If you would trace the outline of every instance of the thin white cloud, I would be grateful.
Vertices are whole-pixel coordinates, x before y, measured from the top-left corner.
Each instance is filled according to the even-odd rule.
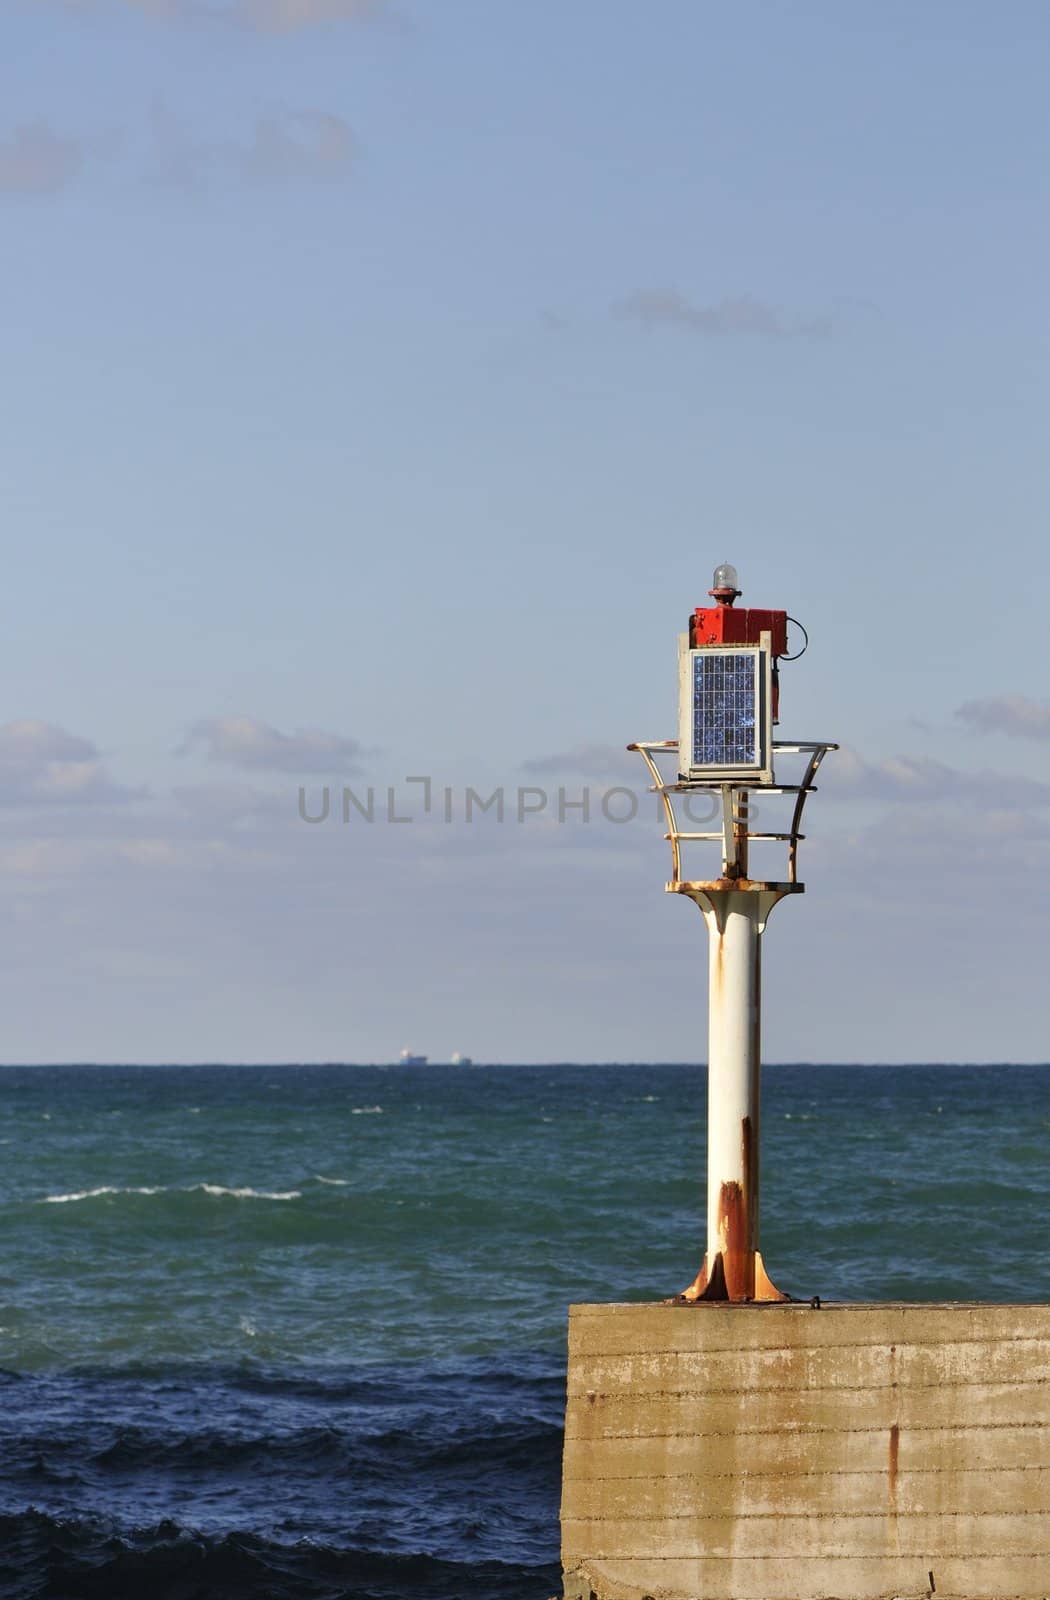
[[[163,103],[156,104],[151,115],[151,147],[145,175],[153,182],[189,187],[213,180],[275,183],[302,180],[338,181],[348,174],[354,161],[355,145],[349,125],[337,114],[315,110],[276,110],[258,118],[245,138],[214,140],[196,138]]]
[[[378,14],[385,0],[235,0],[233,4],[221,9],[230,10],[234,21],[266,31],[289,32],[335,21],[364,19]]]
[[[85,14],[123,9],[161,20],[219,22],[263,32],[289,33],[328,23],[349,20],[362,20],[379,15],[385,8],[387,0],[58,0],[66,9]]]
[[[82,141],[56,132],[43,121],[19,125],[11,135],[0,141],[0,193],[28,195],[54,194],[75,181],[82,171],[85,157],[85,147]]]
[[[863,800],[918,804],[952,802],[964,807],[1013,804],[1041,806],[1050,805],[1050,783],[1016,776],[1007,783],[1001,773],[992,769],[973,771],[953,767],[932,758],[901,755],[870,763],[854,751],[845,748],[830,755],[821,770],[819,785],[831,798],[840,793]]]
[[[180,749],[181,754],[203,747],[207,761],[248,770],[280,772],[294,774],[321,773],[360,774],[363,749],[358,740],[321,730],[303,729],[289,735],[247,714],[201,719],[192,729]]]
[[[119,841],[79,837],[35,838],[0,846],[0,876],[47,882],[68,882],[71,878],[124,872],[207,873],[220,866],[228,870],[252,871],[271,864],[275,857],[268,851],[247,845],[242,840],[221,838],[193,838],[155,834],[151,836],[130,836]]]
[[[831,318],[825,316],[804,318],[787,316],[779,309],[748,294],[724,298],[711,305],[696,305],[679,292],[669,289],[639,289],[613,305],[613,314],[623,319],[637,322],[646,328],[671,327],[701,335],[721,337],[743,336],[778,340],[790,338],[827,338],[832,330]]]
[[[310,111],[269,115],[257,121],[249,141],[235,153],[236,163],[245,177],[265,181],[277,181],[302,178],[342,178],[349,170],[354,160],[354,142],[347,122],[333,113]]]
[[[43,721],[24,719],[0,726],[0,804],[13,805],[36,804],[69,804],[123,801],[133,797],[134,792],[115,783],[106,773],[97,750],[91,741]]]
[[[1016,694],[966,702],[957,709],[956,715],[975,732],[988,733],[1001,733],[1011,737],[1024,738],[1042,742],[1050,742],[1050,704],[1036,701],[1022,695]]]

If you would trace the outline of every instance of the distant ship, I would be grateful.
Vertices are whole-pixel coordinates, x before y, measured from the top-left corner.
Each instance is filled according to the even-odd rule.
[[[429,1063],[427,1055],[420,1055],[414,1054],[410,1049],[406,1048],[400,1052],[399,1061],[399,1065],[412,1067],[425,1066]]]
[[[470,1067],[474,1064],[471,1057],[463,1055],[459,1051],[455,1051],[451,1058],[450,1064],[454,1066],[459,1066]]]

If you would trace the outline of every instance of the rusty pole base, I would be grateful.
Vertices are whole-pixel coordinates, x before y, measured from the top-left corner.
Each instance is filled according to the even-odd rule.
[[[760,1251],[756,1251],[730,1259],[728,1273],[725,1253],[718,1252],[709,1271],[706,1255],[700,1272],[692,1284],[672,1303],[728,1302],[747,1303],[789,1302],[792,1297],[776,1288],[767,1274]]]

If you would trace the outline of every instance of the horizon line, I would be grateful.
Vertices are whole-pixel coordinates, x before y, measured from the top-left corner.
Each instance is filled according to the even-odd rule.
[[[382,1070],[394,1068],[404,1071],[445,1068],[467,1072],[492,1068],[508,1069],[609,1068],[707,1068],[707,1060],[637,1060],[621,1059],[579,1060],[567,1059],[498,1061],[469,1058],[469,1065],[441,1058],[426,1061],[424,1066],[410,1066],[397,1060],[351,1060],[334,1058],[301,1060],[208,1059],[187,1060],[97,1059],[86,1058],[77,1060],[14,1061],[0,1062],[0,1072],[59,1068],[118,1069],[123,1068],[196,1070],[250,1068],[273,1070],[330,1068],[334,1067]],[[1050,1067],[1049,1060],[846,1060],[829,1058],[820,1060],[796,1059],[761,1063],[764,1068],[774,1070],[799,1067],[831,1067],[846,1070],[869,1067],[888,1068],[943,1068]]]

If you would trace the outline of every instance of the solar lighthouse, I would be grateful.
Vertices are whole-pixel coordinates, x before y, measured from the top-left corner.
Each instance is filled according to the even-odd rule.
[[[699,1274],[681,1297],[687,1301],[775,1301],[788,1299],[769,1279],[758,1247],[760,1083],[761,943],[769,916],[780,900],[805,891],[796,874],[803,808],[830,743],[787,743],[773,738],[779,710],[779,664],[805,652],[806,635],[800,652],[788,654],[788,613],[740,607],[736,568],[725,562],[715,570],[708,606],[696,607],[679,642],[679,716],[677,740],[631,744],[645,760],[667,820],[673,876],[665,889],[693,900],[704,917],[709,937],[708,1147],[706,1251]],[[721,866],[718,878],[694,878],[683,875],[682,852],[697,845],[721,848]],[[779,880],[750,877],[752,846],[786,848],[787,871]],[[759,804],[751,796],[780,800],[785,824],[780,831],[752,831]],[[707,832],[679,826],[680,807],[692,822],[698,802]],[[778,782],[774,763],[794,765],[794,782]]]

